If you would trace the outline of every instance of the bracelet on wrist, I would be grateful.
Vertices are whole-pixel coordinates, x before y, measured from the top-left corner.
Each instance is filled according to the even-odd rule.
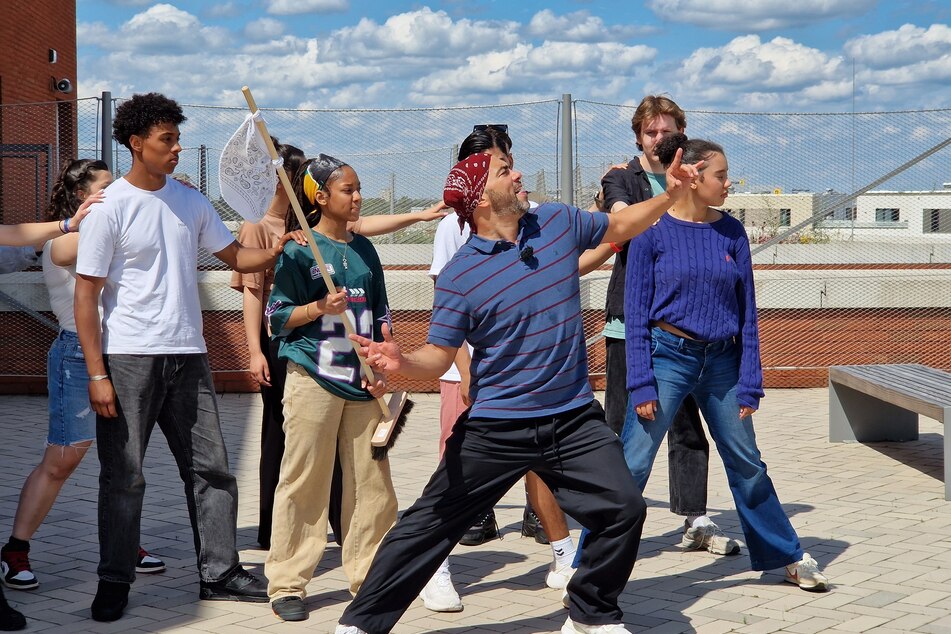
[[[620,246],[614,242],[609,243],[611,250],[616,253],[620,253],[623,249],[624,248]]]
[[[311,322],[315,320],[315,317],[311,317],[310,314],[310,307],[311,307],[313,303],[309,303],[305,305],[305,318],[309,321]]]
[[[59,227],[60,231],[64,234],[68,233],[68,228],[67,221],[66,219],[59,221]]]
[[[70,218],[66,218],[63,222],[64,228],[64,233],[68,233],[71,231],[69,225]]]
[[[109,375],[105,374],[100,374],[102,375],[93,375],[89,377],[89,381],[92,382],[104,380],[109,379]]]

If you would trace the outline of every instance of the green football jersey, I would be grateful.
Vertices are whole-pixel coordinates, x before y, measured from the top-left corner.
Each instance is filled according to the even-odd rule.
[[[348,400],[368,400],[373,397],[361,386],[362,376],[357,356],[347,336],[341,315],[323,315],[314,321],[291,329],[284,328],[293,309],[327,296],[327,289],[310,249],[289,241],[276,266],[273,285],[265,314],[269,322],[273,338],[279,339],[279,357],[296,363],[303,367],[317,383],[332,393]],[[358,334],[382,342],[381,326],[384,322],[391,325],[382,265],[371,241],[356,233],[350,243],[337,242],[315,231],[317,244],[335,286],[346,288],[348,307],[346,313]]]

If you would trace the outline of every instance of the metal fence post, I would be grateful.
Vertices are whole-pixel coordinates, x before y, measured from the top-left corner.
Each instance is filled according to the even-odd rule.
[[[208,193],[207,188],[207,146],[202,143],[199,148],[199,189],[203,195],[207,197]]]
[[[395,172],[390,174],[390,190],[389,213],[391,216],[395,214],[396,196],[395,197],[396,177]],[[392,232],[388,234],[388,241],[393,244],[395,241],[393,233]]]
[[[102,91],[101,97],[101,160],[106,163],[110,170],[114,172],[112,137],[112,96],[110,91]]]
[[[571,107],[572,103],[571,94],[562,94],[561,120],[562,132],[561,136],[560,171],[560,177],[561,189],[560,202],[570,205],[574,205],[574,184],[572,116]]]

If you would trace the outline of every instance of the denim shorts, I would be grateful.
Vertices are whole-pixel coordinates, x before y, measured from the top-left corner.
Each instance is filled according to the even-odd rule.
[[[88,374],[77,333],[61,329],[58,337],[53,343],[48,354],[48,402],[49,416],[48,445],[67,446],[96,439],[96,414],[90,405],[88,389]]]

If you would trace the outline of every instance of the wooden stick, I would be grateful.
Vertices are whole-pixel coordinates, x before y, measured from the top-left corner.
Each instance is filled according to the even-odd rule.
[[[326,286],[328,293],[336,293],[336,288],[328,272],[304,213],[283,165],[279,165],[276,170],[280,181],[284,188],[299,223],[306,236],[311,251],[318,265],[319,271]],[[264,121],[258,117],[255,123],[265,143],[272,160],[278,160],[278,155]],[[359,344],[347,337],[356,353],[362,369],[369,382],[375,382],[374,374],[364,358],[359,355]],[[390,405],[381,397],[376,400],[381,409],[383,416],[383,423],[388,422],[392,423],[395,419]],[[252,114],[256,113],[258,109],[248,86],[244,86],[242,90]],[[346,312],[340,314],[342,322],[348,335],[357,333]],[[398,416],[399,410],[394,413]],[[396,393],[394,397],[400,396]]]

